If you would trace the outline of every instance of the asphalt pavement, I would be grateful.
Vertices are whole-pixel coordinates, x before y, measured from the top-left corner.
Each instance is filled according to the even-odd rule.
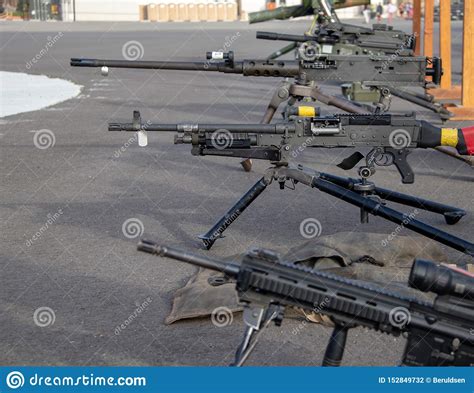
[[[201,252],[196,236],[206,231],[231,204],[258,179],[269,163],[256,162],[252,173],[244,173],[235,159],[190,156],[189,145],[173,145],[173,134],[149,133],[149,147],[138,147],[131,134],[106,131],[108,121],[131,120],[132,110],[139,109],[145,122],[258,122],[278,81],[274,79],[244,77],[237,75],[169,71],[113,70],[106,79],[95,68],[69,68],[70,57],[123,58],[126,48],[139,50],[143,60],[201,60],[208,50],[231,49],[238,58],[262,58],[283,44],[255,39],[255,30],[303,33],[309,21],[282,21],[249,26],[245,23],[44,23],[0,22],[0,70],[63,78],[82,86],[82,92],[75,98],[47,108],[0,119],[0,236],[0,365],[32,364],[46,365],[228,365],[243,332],[241,315],[234,316],[232,323],[219,329],[206,318],[165,326],[174,291],[185,284],[196,269],[188,265],[147,256],[136,251],[137,232],[150,239]],[[210,252],[214,257],[240,253],[255,245],[284,251],[305,240],[298,229],[305,218],[316,218],[321,222],[323,235],[345,230],[391,233],[397,225],[374,217],[368,225],[359,224],[359,212],[352,206],[300,185],[293,191],[272,187],[247,210]],[[395,168],[381,168],[374,177],[378,185],[457,206],[469,212],[457,226],[447,227],[440,216],[424,213],[418,218],[473,241],[472,169],[458,161],[432,150],[414,152],[409,159],[416,173],[416,184],[403,186]],[[248,364],[256,365],[320,365],[331,329],[307,325],[293,334],[302,321],[288,318],[281,327],[270,327]],[[357,328],[349,336],[344,365],[394,365],[399,362],[405,340]],[[352,152],[337,150],[305,151],[301,162],[318,170],[348,176],[335,165]],[[459,82],[461,65],[461,22],[453,22],[453,80]],[[436,122],[435,115],[394,98],[393,111],[417,111],[420,117]],[[453,263],[464,264],[469,258],[455,251],[445,248]],[[398,26],[408,31],[410,22],[401,21]],[[324,90],[338,94],[336,86],[327,86]],[[128,320],[126,329],[116,329]]]

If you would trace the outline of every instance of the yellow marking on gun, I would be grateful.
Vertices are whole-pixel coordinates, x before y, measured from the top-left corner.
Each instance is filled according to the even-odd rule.
[[[298,116],[307,117],[315,117],[316,115],[316,108],[309,106],[302,106],[298,107]]]
[[[459,140],[458,133],[458,129],[454,128],[442,128],[441,131],[441,146],[447,146],[456,147],[458,144]]]

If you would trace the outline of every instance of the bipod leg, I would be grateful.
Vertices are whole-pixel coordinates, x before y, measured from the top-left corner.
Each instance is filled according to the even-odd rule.
[[[209,250],[218,238],[222,237],[222,233],[240,216],[243,212],[266,188],[269,182],[265,176],[264,176],[255,183],[224,215],[208,232],[198,237],[203,240],[204,246]]]
[[[471,156],[464,156],[460,155],[457,151],[453,150],[452,150],[448,147],[443,146],[439,146],[434,149],[444,154],[452,157],[456,159],[465,163],[470,166],[474,166],[474,161]]]
[[[239,367],[243,365],[243,364],[250,354],[251,350],[250,348],[250,344],[253,340],[254,337],[258,331],[254,328],[250,326],[246,326],[243,339],[238,348],[235,355],[235,359],[231,366]]]
[[[366,114],[367,110],[361,107],[356,105],[350,101],[343,98],[340,98],[326,94],[321,91],[319,87],[314,87],[310,88],[306,86],[293,85],[290,91],[290,95],[302,96],[306,96],[310,97],[327,105],[333,106],[349,113]]]
[[[312,186],[326,193],[360,208],[375,216],[379,216],[385,219],[407,228],[438,242],[470,256],[474,256],[474,244],[431,226],[421,221],[415,219],[411,216],[400,212],[385,206],[380,202],[375,200],[369,196],[363,196],[354,191],[349,190],[346,188],[320,177],[315,177],[312,181]]]
[[[239,367],[242,366],[256,346],[260,335],[266,327],[267,328],[272,321],[282,321],[278,317],[283,315],[281,306],[271,305],[265,307],[257,305],[250,305],[244,308],[243,317],[246,327],[243,339],[236,352],[235,359],[231,366]]]
[[[383,188],[374,186],[370,194],[379,196],[381,199],[393,202],[423,210],[443,215],[447,224],[452,225],[456,224],[467,213],[462,209],[425,199]],[[321,173],[320,177],[325,180],[329,181],[350,190],[357,190],[357,185],[362,183],[359,180],[355,179],[341,177],[325,173]]]
[[[389,88],[391,94],[405,100],[428,109],[434,112],[439,114],[442,120],[447,120],[454,115],[441,105],[432,102],[422,98],[409,92],[393,88]]]
[[[290,94],[290,87],[293,83],[284,81],[275,91],[269,103],[262,119],[260,122],[262,124],[269,124],[273,118],[277,110],[281,103],[285,102],[289,98]]]

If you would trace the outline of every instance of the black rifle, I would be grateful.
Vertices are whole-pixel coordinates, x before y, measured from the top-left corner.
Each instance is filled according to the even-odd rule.
[[[421,301],[415,298],[389,292],[375,286],[282,261],[276,253],[261,249],[252,250],[246,254],[240,264],[229,263],[159,245],[149,241],[141,241],[137,250],[166,257],[224,273],[224,279],[219,282],[235,282],[239,298],[244,307],[243,317],[246,327],[244,337],[236,353],[234,365],[239,366],[244,363],[257,343],[259,333],[272,322],[279,326],[283,322],[285,307],[295,307],[329,316],[335,325],[324,356],[322,366],[340,366],[349,329],[360,326],[396,336],[403,334],[407,340],[401,364],[408,366],[474,366],[474,276],[460,270],[455,270],[423,260],[415,260],[410,274],[409,285],[422,291],[430,291],[437,294],[435,301],[431,303]]]
[[[439,129],[423,121],[419,121],[412,115],[339,115],[324,117],[305,117],[289,114],[290,120],[284,123],[268,124],[164,124],[142,123],[139,112],[135,110],[133,123],[109,123],[109,130],[138,132],[151,131],[171,131],[178,132],[174,143],[188,143],[193,145],[192,153],[196,155],[210,155],[264,159],[272,161],[273,165],[225,214],[207,233],[200,237],[208,250],[221,235],[265,189],[275,180],[283,190],[287,182],[303,184],[317,189],[358,207],[361,213],[361,222],[366,223],[370,214],[386,219],[474,257],[474,244],[442,231],[384,205],[384,200],[444,215],[447,224],[454,225],[467,213],[463,210],[450,206],[377,187],[367,179],[375,173],[375,165],[396,165],[404,182],[413,182],[413,173],[407,162],[406,158],[412,148],[428,148],[447,144],[457,148],[460,153],[474,154],[474,127],[463,129]],[[365,156],[358,151],[338,165],[344,169],[350,169],[365,157],[365,165],[359,168],[360,179],[343,178],[289,163],[291,159],[296,157],[307,147],[365,147],[373,149]]]

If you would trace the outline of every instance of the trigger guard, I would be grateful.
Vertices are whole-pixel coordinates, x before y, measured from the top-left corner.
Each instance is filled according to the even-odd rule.
[[[375,164],[382,167],[394,165],[394,157],[392,154],[385,152],[383,153],[382,153],[374,159]]]

